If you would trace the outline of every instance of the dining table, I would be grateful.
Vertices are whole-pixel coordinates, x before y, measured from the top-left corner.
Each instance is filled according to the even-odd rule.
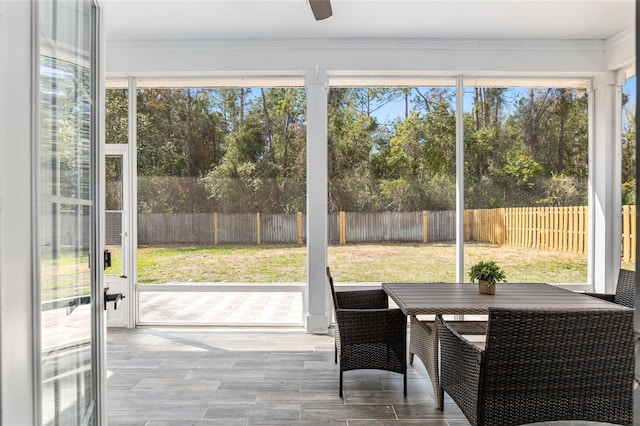
[[[477,284],[467,283],[382,283],[382,288],[403,313],[409,317],[410,331],[410,351],[412,360],[414,354],[420,358],[425,366],[433,387],[436,406],[442,410],[444,406],[444,395],[440,385],[439,340],[437,328],[433,319],[423,319],[418,316],[469,315],[487,315],[490,307],[501,307],[517,309],[539,308],[544,309],[574,309],[578,310],[589,309],[629,309],[620,305],[556,286],[544,283],[501,283],[497,285],[495,294],[489,295],[479,293]]]

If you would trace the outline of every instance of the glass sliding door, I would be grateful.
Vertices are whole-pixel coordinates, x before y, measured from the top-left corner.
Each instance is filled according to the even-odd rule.
[[[97,145],[95,126],[96,108],[94,57],[95,8],[91,1],[43,1],[38,3],[40,37],[39,68],[40,99],[39,128],[40,139],[39,156],[40,213],[39,222],[40,317],[41,377],[41,423],[45,425],[81,425],[98,423],[95,417],[96,390],[93,324],[98,315],[102,315],[93,302],[97,286],[94,270],[98,264],[93,228],[95,223],[95,152]]]

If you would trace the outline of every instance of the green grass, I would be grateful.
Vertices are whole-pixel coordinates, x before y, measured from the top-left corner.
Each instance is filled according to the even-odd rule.
[[[46,301],[75,296],[79,294],[90,294],[90,273],[88,256],[78,256],[74,253],[62,253],[60,257],[53,259],[43,259],[40,264],[41,283],[41,300]]]
[[[138,248],[138,283],[195,282],[241,282],[245,283],[296,282],[306,282],[306,247],[283,245],[219,245],[213,246],[142,246]],[[405,282],[455,281],[455,243],[417,244],[363,244],[328,247],[328,261],[337,282]],[[494,260],[504,269],[508,282],[586,283],[587,271],[587,255],[485,244],[465,244],[465,282],[470,265],[480,260]],[[112,256],[115,262],[119,262],[119,253],[115,252]],[[114,271],[118,271],[119,263],[114,263]],[[625,264],[627,268],[634,269],[634,265]]]

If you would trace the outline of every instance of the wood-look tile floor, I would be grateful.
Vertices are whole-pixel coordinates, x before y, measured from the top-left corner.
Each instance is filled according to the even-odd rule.
[[[339,425],[343,426],[426,425],[460,426],[469,424],[457,406],[446,396],[444,413],[435,408],[431,386],[422,363],[418,359],[408,370],[408,397],[403,397],[401,375],[377,370],[358,370],[344,373],[344,400],[338,397],[338,369],[334,361],[334,339],[332,335],[313,335],[297,329],[247,329],[167,328],[107,329],[107,408],[108,424],[116,426],[158,426]],[[564,423],[553,425],[586,425],[590,423]]]

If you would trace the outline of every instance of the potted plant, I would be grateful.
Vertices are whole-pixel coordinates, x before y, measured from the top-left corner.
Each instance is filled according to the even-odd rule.
[[[472,266],[469,273],[469,278],[473,281],[478,280],[480,294],[495,294],[495,284],[498,282],[505,282],[506,280],[504,271],[493,261],[480,261]]]

